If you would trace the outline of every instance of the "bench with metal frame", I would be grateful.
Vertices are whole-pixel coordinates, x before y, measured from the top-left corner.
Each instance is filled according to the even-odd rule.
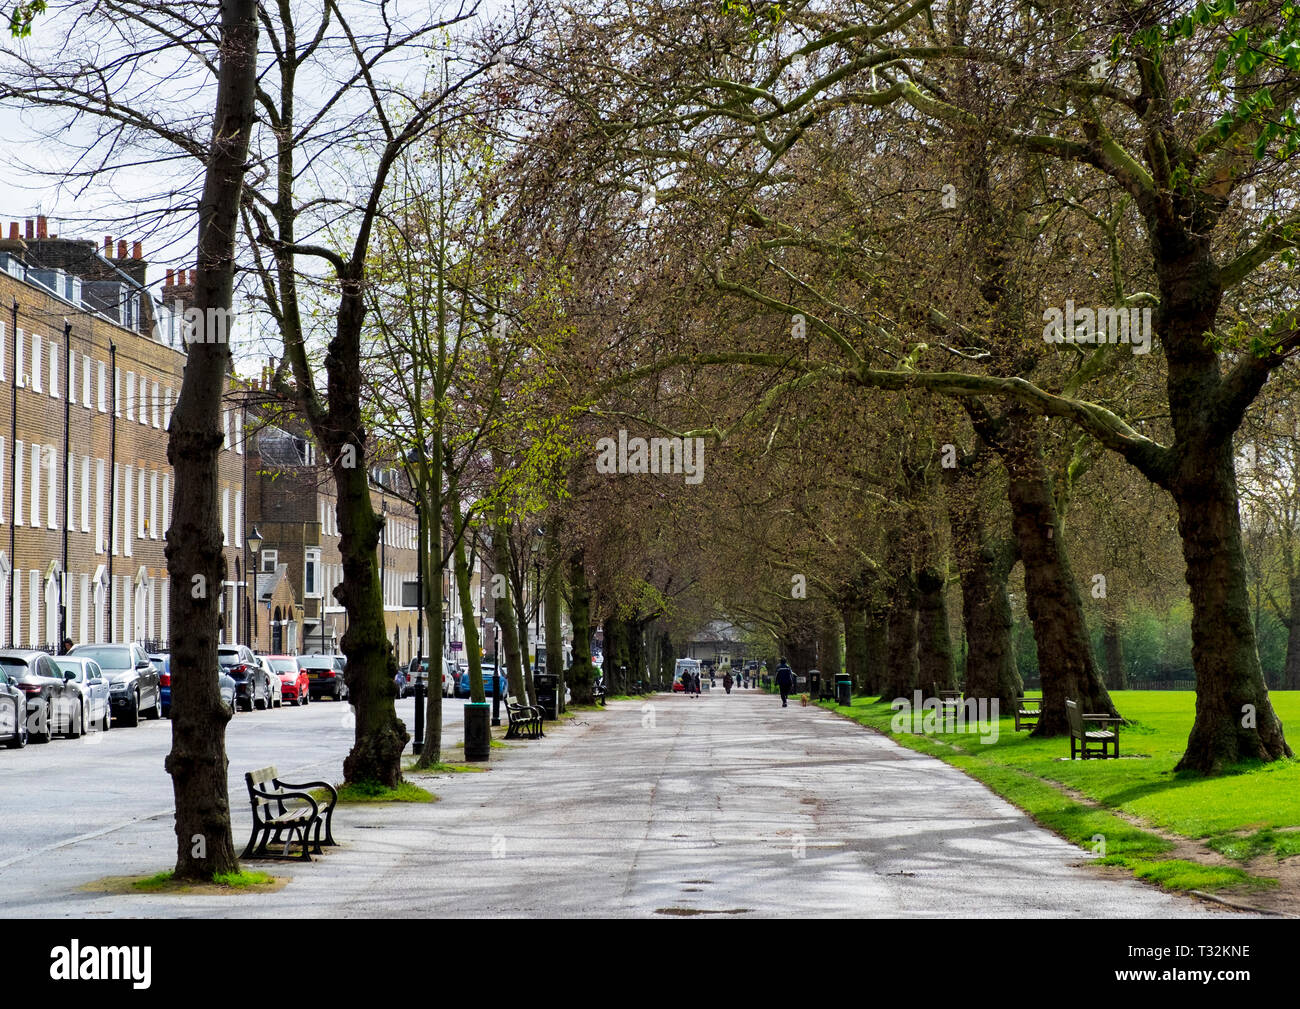
[[[542,726],[543,714],[539,707],[521,703],[516,696],[508,696],[506,700],[508,719],[508,725],[505,739],[528,737],[534,739],[540,738],[544,735]]]
[[[293,783],[280,780],[274,765],[245,773],[253,817],[252,833],[241,858],[297,858],[311,862],[311,854],[322,854],[322,845],[336,846],[332,834],[332,815],[339,795],[333,785],[324,781]],[[330,793],[328,799],[319,799],[306,790],[321,787]],[[295,840],[301,845],[301,855],[291,856],[288,849]],[[269,846],[283,844],[283,851],[278,854],[268,851]]]

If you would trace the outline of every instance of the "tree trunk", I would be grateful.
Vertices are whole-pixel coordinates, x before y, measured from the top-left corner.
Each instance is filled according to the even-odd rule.
[[[482,669],[482,649],[477,622],[474,616],[475,609],[471,585],[471,572],[466,549],[467,531],[458,490],[454,484],[450,487],[449,501],[454,510],[454,532],[453,565],[464,628],[464,643],[468,664],[471,703],[485,703]]]
[[[985,482],[990,476],[990,463],[982,456],[962,468],[954,482],[955,491],[948,495],[949,515],[953,533],[953,551],[961,582],[964,628],[967,648],[964,695],[980,699],[997,700],[1001,712],[1009,712],[1025,688],[1017,668],[1011,633],[1013,622],[1006,580],[1016,560],[1014,541],[991,537],[984,522]]]
[[[946,576],[940,567],[927,567],[918,572],[917,582],[918,650],[918,668],[919,686],[924,696],[931,696],[937,690],[953,690],[956,685],[955,666],[946,599]]]
[[[1232,442],[1229,437],[1217,445],[1190,441],[1184,445],[1180,466],[1171,489],[1177,505],[1192,608],[1192,651],[1197,680],[1197,713],[1186,751],[1176,769],[1216,773],[1240,761],[1257,759],[1267,761],[1292,756],[1278,719],[1271,706],[1261,670],[1250,613],[1244,553],[1241,541]]]
[[[218,608],[225,568],[217,509],[219,462],[223,439],[219,417],[231,353],[224,333],[207,332],[205,322],[231,310],[237,218],[254,114],[257,46],[257,5],[249,0],[223,0],[219,76],[212,143],[200,207],[195,307],[201,316],[189,350],[181,391],[169,426],[168,459],[174,471],[173,522],[166,534],[173,678],[172,693],[172,746],[164,764],[173,781],[177,854],[174,872],[177,879],[210,881],[214,874],[239,870],[231,828],[224,729],[230,717],[211,671],[217,667]]]
[[[863,674],[863,684],[861,693],[866,696],[874,696],[884,693],[885,674],[889,664],[888,620],[886,612],[878,605],[870,604],[864,609]]]
[[[1042,687],[1042,714],[1033,735],[1040,736],[1064,735],[1069,731],[1064,700],[1075,700],[1086,713],[1118,715],[1099,675],[1084,617],[1081,598],[1065,552],[1056,506],[1042,454],[1040,432],[1033,420],[1017,407],[1009,411],[1006,436],[996,445],[1008,472],[1008,497],[1012,508],[1013,528],[1024,567],[1028,613],[1034,628]]]
[[[851,678],[854,694],[865,694],[865,651],[866,647],[865,632],[865,616],[862,606],[856,602],[848,602],[841,607],[841,616],[844,632],[844,661],[845,673]]]
[[[1283,680],[1286,690],[1300,690],[1300,579],[1292,579],[1289,583],[1289,619],[1286,623],[1288,631],[1288,639]]]
[[[908,566],[897,573],[891,592],[892,597],[887,616],[887,659],[882,677],[880,699],[887,701],[903,697],[910,701],[919,681],[917,593],[912,571]]]
[[[569,574],[571,598],[570,616],[573,634],[572,665],[570,669],[572,698],[575,704],[590,704],[594,701],[592,689],[595,673],[591,660],[590,643],[591,639],[590,616],[590,589],[587,582],[582,551],[577,550],[570,557]]]
[[[1113,690],[1125,690],[1129,689],[1126,665],[1123,652],[1120,619],[1108,609],[1103,618],[1103,644],[1107,673],[1107,688]]]
[[[427,501],[422,490],[417,506],[425,511],[424,521],[420,524],[417,561],[422,567],[424,597],[421,602],[425,609],[425,619],[431,643],[427,687],[424,744],[416,766],[422,770],[441,762],[442,706],[441,675],[444,665],[442,626],[443,617],[442,568],[441,473],[435,471],[433,478],[425,471],[420,475],[425,487],[431,491],[432,502]],[[436,536],[437,547],[432,547]]]
[[[555,523],[553,519],[547,526],[547,575],[544,587],[544,611],[547,671],[557,677],[558,707],[563,712],[567,673],[564,664],[562,633],[562,600],[558,536],[553,530]]]
[[[819,667],[824,683],[828,677],[833,685],[834,678],[844,671],[843,663],[840,620],[836,614],[830,613],[822,625],[819,642]]]
[[[505,670],[501,669],[498,656],[497,674],[506,676],[510,695],[522,699],[525,695],[518,631],[510,594],[510,560],[508,530],[503,503],[498,501],[494,507],[494,521],[492,531],[492,547],[494,570],[492,580],[493,616],[500,630],[501,642],[505,655]]]
[[[376,782],[391,788],[401,783],[401,756],[410,737],[395,712],[396,662],[387,634],[376,551],[383,531],[383,518],[373,509],[367,471],[357,445],[357,465],[347,466],[348,456],[340,444],[331,452],[336,489],[343,581],[335,588],[335,596],[348,612],[348,624],[341,644],[348,661],[345,677],[356,718],[354,744],[344,763],[344,778],[349,782]]]

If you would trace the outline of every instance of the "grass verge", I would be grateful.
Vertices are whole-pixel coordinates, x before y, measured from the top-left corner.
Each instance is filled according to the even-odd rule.
[[[1168,856],[1178,846],[1166,838],[1174,834],[1241,863],[1270,852],[1280,860],[1300,852],[1300,790],[1300,760],[1243,765],[1220,777],[1206,777],[1173,770],[1185,747],[1195,713],[1193,692],[1114,691],[1111,698],[1129,722],[1121,730],[1121,760],[1070,761],[1068,738],[1038,739],[1015,733],[1012,717],[999,718],[997,738],[977,730],[912,734],[894,723],[895,712],[888,703],[859,698],[847,709],[825,701],[820,705],[889,736],[901,745],[939,758],[963,770],[1061,836],[1098,855],[1097,864],[1121,866],[1169,890],[1255,890],[1276,885],[1277,880],[1238,868]],[[1276,691],[1269,696],[1284,723],[1300,717],[1300,693]]]

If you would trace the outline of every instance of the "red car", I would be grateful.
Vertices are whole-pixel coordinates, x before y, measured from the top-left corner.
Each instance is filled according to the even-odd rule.
[[[272,655],[265,657],[273,673],[279,676],[281,682],[283,700],[296,706],[308,703],[310,699],[309,678],[307,674],[300,666],[296,657],[283,655]]]

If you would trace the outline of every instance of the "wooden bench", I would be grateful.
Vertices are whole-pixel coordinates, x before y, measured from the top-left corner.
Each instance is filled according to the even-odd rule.
[[[311,862],[311,854],[322,854],[322,845],[336,845],[332,835],[332,815],[338,796],[337,790],[328,782],[291,783],[280,780],[273,765],[244,774],[252,808],[253,824],[249,842],[241,857],[298,858]],[[312,788],[324,788],[330,793],[329,799],[318,799],[305,790]],[[301,855],[289,856],[289,848],[295,839],[301,844]],[[282,844],[284,850],[278,855],[268,851],[268,845]]]
[[[946,714],[948,710],[958,711],[963,706],[962,694],[961,690],[941,690],[937,682],[932,682],[933,694],[939,701],[941,711]]]
[[[542,725],[543,715],[540,708],[519,702],[517,697],[509,696],[506,700],[508,719],[506,739],[521,738],[526,734],[528,738],[536,739],[543,737]]]
[[[1081,713],[1077,703],[1072,700],[1065,700],[1071,743],[1071,760],[1076,759],[1076,751],[1081,751],[1082,759],[1100,756],[1103,760],[1108,756],[1108,748],[1114,748],[1110,756],[1117,759],[1119,755],[1119,727],[1123,720],[1114,716]],[[1085,724],[1114,725],[1114,729],[1086,729]]]
[[[1015,731],[1020,732],[1022,728],[1031,730],[1035,728],[1041,715],[1042,698],[1017,697],[1015,708]]]

